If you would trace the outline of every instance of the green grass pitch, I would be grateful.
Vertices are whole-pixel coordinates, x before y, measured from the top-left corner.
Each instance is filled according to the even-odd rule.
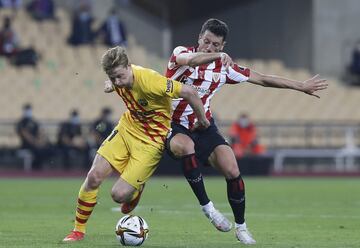
[[[258,243],[252,247],[301,248],[335,247],[340,248],[360,247],[360,179],[354,178],[245,178],[247,197],[247,224]],[[102,185],[97,205],[88,223],[87,235],[84,241],[70,244],[61,244],[61,240],[73,228],[75,202],[82,179],[8,179],[0,178],[0,247],[121,247],[114,236],[114,228],[117,221],[122,215],[118,210],[118,206],[111,200],[110,191],[115,178],[110,178]],[[141,216],[148,222],[150,229],[149,237],[142,247],[191,248],[243,247],[235,238],[233,231],[226,233],[217,232],[203,215],[185,180],[181,178],[154,177],[148,182],[139,206],[134,213]],[[225,191],[226,185],[222,178],[206,177],[206,185],[210,197],[219,209],[232,219],[231,209],[228,205]]]

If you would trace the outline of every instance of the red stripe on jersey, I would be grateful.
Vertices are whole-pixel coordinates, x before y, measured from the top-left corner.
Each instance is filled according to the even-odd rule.
[[[226,84],[237,84],[240,83],[236,81],[229,78],[227,74],[226,77]]]
[[[183,66],[179,66],[176,62],[176,56],[185,53],[192,53],[196,51],[196,48],[194,47],[186,47],[185,46],[186,50],[180,52],[179,54],[175,55],[174,52],[172,54],[169,60],[169,63],[166,69],[165,76],[169,78],[183,82],[183,78],[178,78],[180,77],[174,78],[173,77],[179,68]],[[191,73],[188,69],[185,72],[180,75],[181,76],[187,74],[188,77]],[[175,63],[175,66],[170,68],[169,66],[171,63]],[[174,50],[175,52],[175,49]]]
[[[207,119],[210,119],[212,116],[210,109],[211,108],[209,108],[205,115]]]
[[[86,207],[93,207],[96,205],[96,201],[95,203],[91,203],[85,202],[80,199],[78,199],[78,204],[79,204]]]
[[[234,65],[232,68],[236,71],[242,74],[247,77],[251,76],[250,75],[250,69],[248,68],[240,67],[239,65],[235,64]]]
[[[143,128],[145,133],[152,141],[156,142],[155,138],[148,132],[148,129],[150,129],[150,127],[147,123],[142,121],[135,115],[131,114],[135,119],[136,118],[142,125],[143,123]],[[128,106],[128,108],[129,110],[136,111],[136,109],[134,105],[126,96],[124,92],[124,89],[121,89],[121,91],[124,101],[130,104],[132,106]],[[131,113],[131,111],[129,112]]]
[[[250,75],[250,69],[241,67],[236,64],[233,64],[235,65],[231,68],[233,69],[237,72],[243,75],[248,78]],[[226,75],[226,84],[237,84],[241,82],[233,80],[232,79],[227,76],[229,75]]]
[[[219,85],[221,80],[220,80],[216,83],[212,82],[212,83],[209,89],[209,94],[204,95],[204,98],[203,96],[202,100],[204,106],[208,98],[212,95],[214,91]],[[213,71],[215,73],[220,73],[221,71],[222,65],[221,60],[216,60],[215,63],[215,67]],[[209,107],[207,113],[206,111],[206,116],[209,120],[210,119],[211,115],[210,107]]]
[[[151,121],[155,124],[160,128],[166,131],[170,130],[166,126],[159,122],[154,120],[155,119],[149,118],[145,117],[147,120],[147,121]],[[146,108],[145,110],[141,105],[140,106],[137,102],[134,97],[131,93],[132,92],[128,92],[128,93],[132,99],[135,103],[137,107],[141,109],[142,111],[146,112]],[[170,120],[170,118],[164,115],[164,114],[160,112],[156,112],[153,114],[164,117],[169,120]],[[157,133],[158,136],[163,136],[159,134],[157,130],[153,129],[153,131]]]
[[[156,142],[154,137],[160,137],[163,143],[166,140],[165,135],[160,134],[159,131],[151,127],[147,122],[147,121],[151,121],[152,122],[161,129],[162,129],[167,133],[169,130],[170,129],[161,123],[151,118],[147,118],[145,115],[145,119],[147,120],[141,120],[140,118],[136,118],[144,125],[144,129],[150,137]],[[126,90],[131,98],[138,108],[139,108],[143,111],[146,112],[146,111],[142,106],[137,103],[134,97],[131,93],[130,91]],[[152,130],[155,134],[151,135],[150,132],[147,132],[148,131]],[[159,113],[160,112],[155,112],[155,114]],[[169,119],[168,116],[167,119]]]
[[[175,123],[180,123],[180,118],[184,112],[188,104],[185,100],[181,100],[175,109],[172,116],[173,121],[177,122]]]

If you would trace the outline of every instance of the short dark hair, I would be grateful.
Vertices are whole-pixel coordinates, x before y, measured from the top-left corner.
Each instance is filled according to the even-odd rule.
[[[23,106],[23,110],[27,110],[32,109],[32,105],[29,103],[25,103]]]
[[[79,114],[79,113],[77,109],[73,109],[70,114],[72,118],[73,117],[80,115]]]
[[[210,18],[212,19],[209,19],[204,23],[200,32],[200,36],[201,35],[207,30],[208,30],[217,36],[219,36],[223,38],[223,41],[225,41],[228,33],[229,31],[228,27],[226,23],[220,20],[214,18]]]

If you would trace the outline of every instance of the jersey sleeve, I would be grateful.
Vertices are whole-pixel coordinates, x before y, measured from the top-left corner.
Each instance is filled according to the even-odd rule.
[[[247,81],[249,79],[250,75],[250,69],[248,68],[242,67],[236,64],[233,64],[235,65],[231,67],[230,66],[229,71],[226,76],[226,84],[236,84]]]
[[[166,96],[172,98],[179,98],[180,94],[183,84],[179,82],[165,77],[154,71],[151,74],[151,78],[149,86],[149,90],[154,94],[161,97]]]
[[[167,68],[168,70],[172,70],[178,67],[179,66],[176,62],[176,57],[183,53],[189,53],[189,49],[186,47],[182,46],[179,46],[174,49],[172,54],[169,60]]]

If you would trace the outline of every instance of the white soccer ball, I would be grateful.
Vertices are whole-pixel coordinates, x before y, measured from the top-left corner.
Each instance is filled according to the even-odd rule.
[[[116,236],[120,243],[125,246],[138,246],[142,245],[145,240],[147,239],[149,230],[148,225],[142,217],[138,216],[128,215],[126,215],[120,219],[117,223],[115,229]]]

